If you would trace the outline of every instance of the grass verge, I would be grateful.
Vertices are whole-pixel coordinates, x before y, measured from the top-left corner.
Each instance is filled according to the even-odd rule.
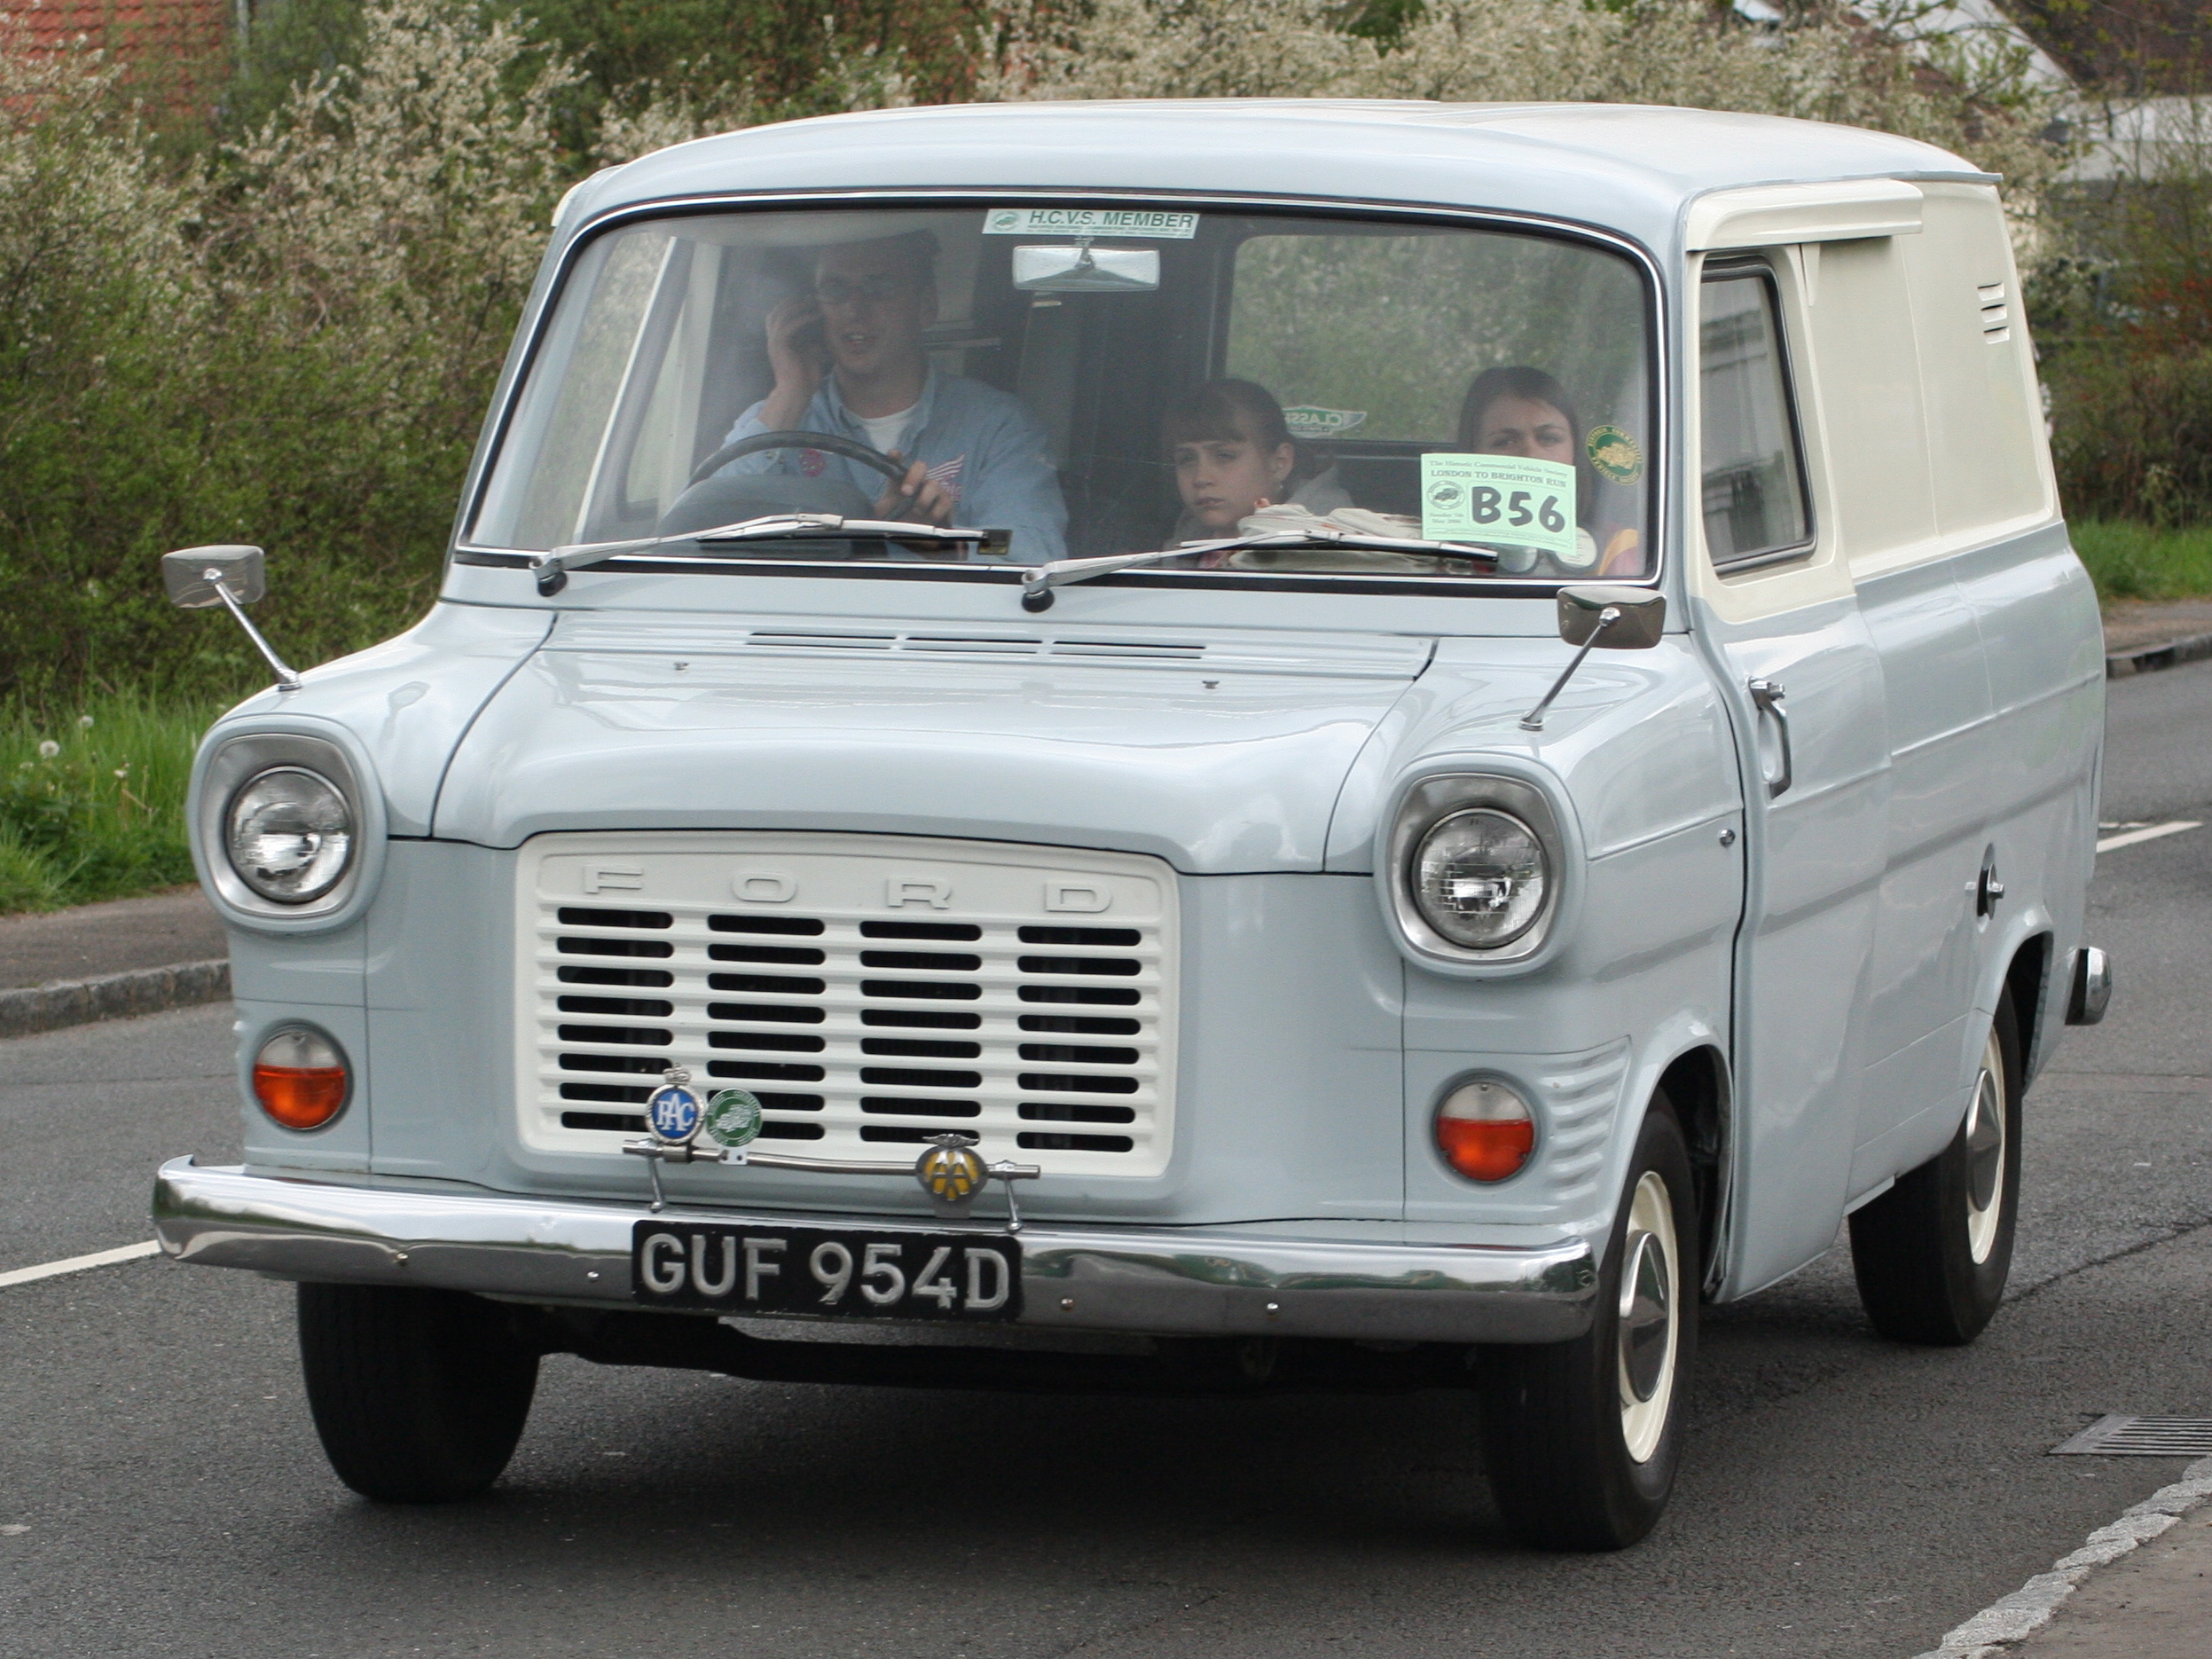
[[[134,696],[96,697],[67,714],[20,708],[0,714],[0,915],[136,895],[193,879],[183,812],[192,761],[200,735],[220,712],[220,705],[158,708]]]
[[[2212,527],[2166,530],[2138,523],[2088,521],[2070,524],[2074,546],[2093,578],[2101,602],[2121,600],[2169,601],[2212,595]]]

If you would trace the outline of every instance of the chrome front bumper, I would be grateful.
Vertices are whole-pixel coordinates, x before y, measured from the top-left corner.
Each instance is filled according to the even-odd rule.
[[[1574,1239],[1540,1249],[1305,1239],[1213,1230],[1029,1224],[1022,1230],[1024,1326],[1202,1336],[1263,1335],[1463,1342],[1543,1342],[1579,1336],[1589,1324],[1597,1274],[1588,1246]],[[366,1187],[262,1175],[176,1159],[159,1170],[152,1206],[156,1235],[166,1254],[184,1262],[252,1270],[286,1278],[448,1288],[526,1301],[641,1309],[631,1295],[631,1239],[643,1207],[613,1202]],[[814,1215],[742,1213],[683,1206],[684,1219],[771,1226],[863,1226],[872,1231],[942,1230],[946,1224]]]

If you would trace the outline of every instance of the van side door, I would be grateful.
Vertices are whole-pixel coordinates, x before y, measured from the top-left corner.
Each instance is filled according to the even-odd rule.
[[[1723,1299],[1750,1293],[1798,1268],[1831,1246],[1844,1211],[1861,1102],[1860,1077],[1890,787],[1887,720],[1881,664],[1832,530],[1815,516],[1823,480],[1794,373],[1793,346],[1803,340],[1802,288],[1786,251],[1706,257],[1694,288],[1696,357],[1685,390],[1694,486],[1686,570],[1692,626],[1713,666],[1736,727],[1745,800],[1745,907],[1737,949],[1733,1036],[1736,1118],[1726,1248],[1707,1278]]]

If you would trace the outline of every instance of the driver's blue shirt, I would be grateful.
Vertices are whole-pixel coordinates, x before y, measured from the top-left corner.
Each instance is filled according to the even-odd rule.
[[[941,373],[930,369],[902,445],[906,461],[921,460],[952,495],[953,524],[1009,531],[1011,560],[1033,564],[1064,556],[1066,515],[1045,428],[1016,397],[966,377]],[[722,473],[845,476],[873,504],[887,484],[882,474],[859,462],[819,450],[794,449],[765,452],[731,462]],[[867,444],[867,431],[842,403],[834,374],[827,375],[804,412],[804,427]],[[759,417],[765,399],[744,411],[725,440],[733,443],[769,429]]]

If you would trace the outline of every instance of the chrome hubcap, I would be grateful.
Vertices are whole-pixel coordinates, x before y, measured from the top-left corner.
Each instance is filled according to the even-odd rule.
[[[1993,1030],[1988,1042],[1965,1129],[1968,1203],[1967,1228],[1970,1255],[1977,1265],[1987,1262],[1994,1247],[2002,1217],[2003,1178],[2007,1152],[2003,1050]]]
[[[1663,1178],[1647,1170],[1631,1193],[1618,1303],[1618,1380],[1624,1442],[1633,1461],[1646,1462],[1656,1451],[1668,1419],[1676,1367],[1680,1317],[1675,1291],[1679,1280],[1678,1253],[1671,1204]]]
[[[1639,1403],[1649,1401],[1659,1388],[1665,1363],[1670,1323],[1670,1289],[1664,1254],[1650,1234],[1639,1238],[1628,1274],[1628,1289],[1624,1300],[1620,1335],[1624,1377],[1633,1398]]]

